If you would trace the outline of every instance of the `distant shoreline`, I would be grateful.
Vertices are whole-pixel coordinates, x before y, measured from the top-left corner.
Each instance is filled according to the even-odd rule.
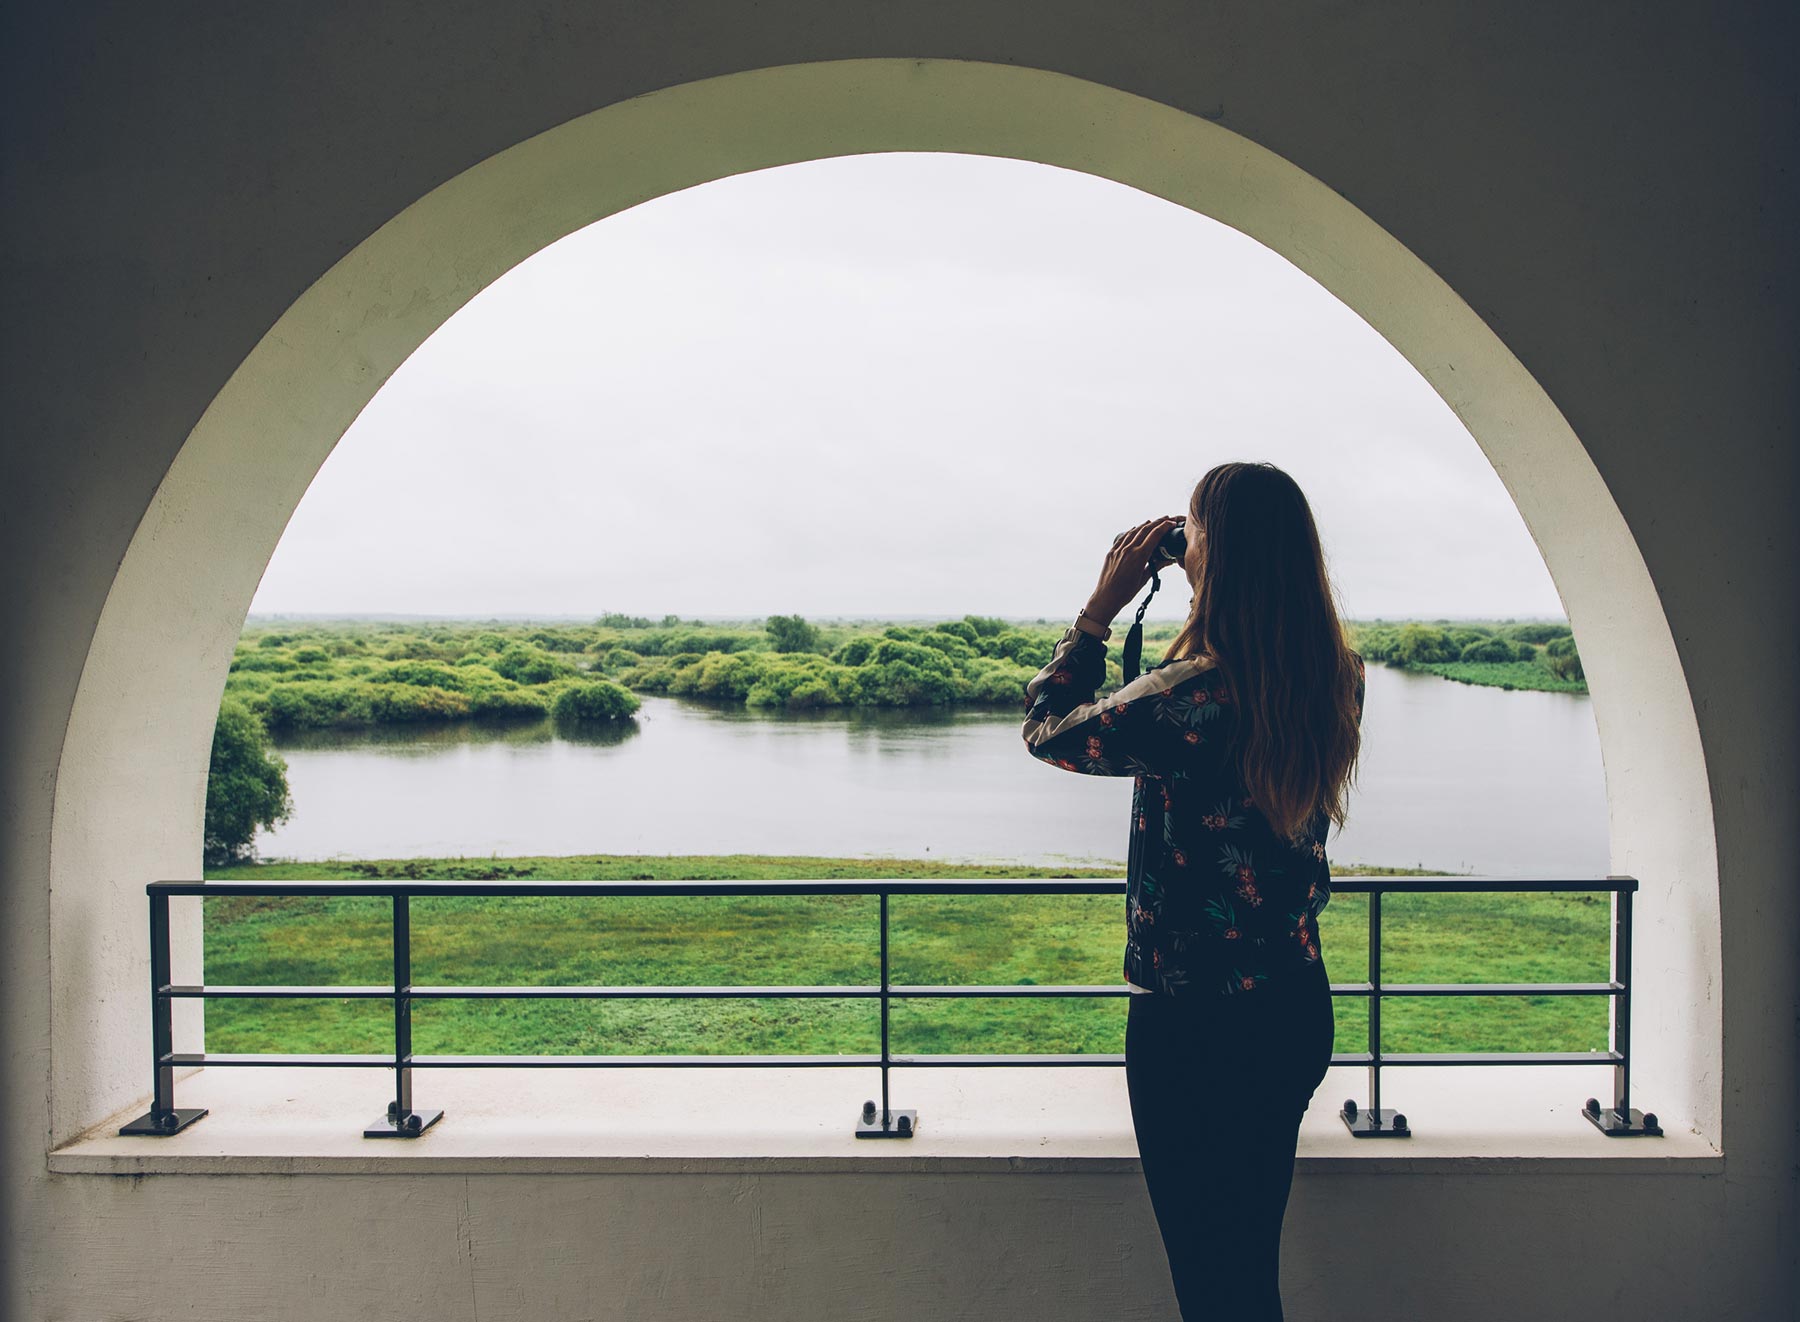
[[[935,860],[753,855],[593,855],[499,856],[384,859],[262,860],[204,869],[204,880],[776,880],[960,878],[1124,878],[1124,866],[1049,866],[939,862]],[[1344,863],[1333,867],[1332,876],[1433,876],[1461,874],[1439,870]]]

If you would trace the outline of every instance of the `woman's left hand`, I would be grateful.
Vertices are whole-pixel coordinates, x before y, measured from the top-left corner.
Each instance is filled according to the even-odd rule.
[[[1139,525],[1118,535],[1103,566],[1098,583],[1084,610],[1085,614],[1103,624],[1109,623],[1133,598],[1151,576],[1151,557],[1155,547],[1171,529],[1183,525],[1185,521],[1182,516],[1164,516]]]

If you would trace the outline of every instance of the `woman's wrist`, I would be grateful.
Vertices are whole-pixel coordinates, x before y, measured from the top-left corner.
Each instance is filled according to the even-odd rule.
[[[1103,627],[1110,626],[1121,608],[1097,596],[1089,598],[1079,613]]]
[[[1103,641],[1110,637],[1109,623],[1113,613],[1109,612],[1101,619],[1091,602],[1079,611],[1074,623],[1075,629],[1089,634]]]

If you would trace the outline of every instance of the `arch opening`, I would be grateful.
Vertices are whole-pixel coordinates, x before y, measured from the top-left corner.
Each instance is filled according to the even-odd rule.
[[[946,61],[877,60],[780,67],[684,85],[595,111],[492,157],[420,199],[347,255],[289,309],[219,393],[166,475],[118,573],[88,656],[64,748],[52,837],[53,1145],[142,1094],[137,1047],[144,1039],[141,883],[156,876],[197,875],[209,734],[231,652],[256,585],[292,512],[338,439],[393,371],[458,308],[519,261],[579,228],[645,200],[732,174],[827,157],[894,151],[940,151],[1031,160],[1109,178],[1212,217],[1274,249],[1358,313],[1402,353],[1459,415],[1513,496],[1557,583],[1591,680],[1607,775],[1613,868],[1642,880],[1637,959],[1665,975],[1637,995],[1639,1091],[1718,1142],[1718,910],[1710,800],[1691,699],[1651,579],[1627,527],[1575,434],[1516,358],[1419,259],[1322,183],[1217,124],[1098,85],[1041,71]],[[198,954],[198,923],[182,932],[189,956]]]

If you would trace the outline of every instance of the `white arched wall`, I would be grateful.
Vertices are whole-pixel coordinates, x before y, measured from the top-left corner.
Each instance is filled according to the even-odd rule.
[[[87,657],[62,752],[51,837],[52,1147],[147,1092],[148,1039],[143,883],[159,877],[197,876],[210,732],[232,649],[262,573],[293,510],[338,439],[394,369],[458,308],[513,265],[574,230],[648,199],[732,174],[825,157],[888,151],[944,151],[1018,158],[1105,176],[1205,214],[1252,236],[1306,271],[1392,342],[1458,413],[1513,496],[1552,573],[1583,652],[1605,761],[1614,870],[1638,876],[1634,1094],[1672,1126],[1691,1125],[1721,1147],[1719,918],[1712,802],[1691,698],[1653,582],[1628,527],[1578,438],[1536,381],[1460,297],[1395,239],[1330,188],[1250,140],[1172,107],[1061,74],[978,62],[881,59],[790,65],[689,83],[602,108],[499,153],[417,200],[332,267],[286,311],[217,395],[168,470],[118,570]],[[197,914],[180,925],[177,971],[200,950]]]

